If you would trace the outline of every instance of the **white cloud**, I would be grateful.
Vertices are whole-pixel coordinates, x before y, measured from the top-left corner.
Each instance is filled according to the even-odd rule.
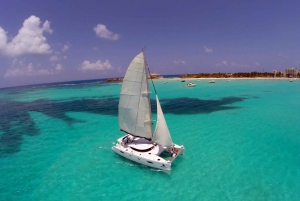
[[[245,64],[240,64],[235,62],[231,62],[223,61],[220,63],[215,63],[215,66],[222,67],[220,66],[224,66],[239,67],[249,67],[249,65]],[[258,64],[257,62],[256,65]]]
[[[64,45],[62,48],[63,53],[64,52],[66,51],[71,47],[69,45]]]
[[[277,54],[282,57],[288,57],[288,56],[281,53]]]
[[[50,21],[45,21],[41,28],[40,26],[41,22],[39,17],[32,16],[25,20],[17,35],[8,43],[6,33],[0,26],[0,50],[5,54],[9,56],[16,56],[24,54],[47,54],[52,52],[50,45],[47,43],[46,38],[43,34],[45,32],[51,33],[53,32],[50,27]]]
[[[7,39],[6,33],[4,29],[3,30],[1,26],[0,28],[0,50],[4,48],[5,48],[6,43]]]
[[[94,31],[95,31],[97,36],[101,38],[104,38],[110,40],[117,40],[121,37],[120,36],[119,34],[115,34],[107,29],[105,25],[101,24],[98,24],[95,28],[94,26]]]
[[[12,68],[8,69],[4,76],[5,78],[12,77],[22,77],[26,76],[43,75],[48,75],[53,73],[47,69],[34,69],[33,65],[34,64],[30,63],[26,66],[21,66],[16,68]]]
[[[59,71],[63,70],[63,68],[61,64],[57,64],[55,68],[55,70]]]
[[[91,70],[95,71],[96,70],[100,71],[113,69],[113,68],[109,61],[107,60],[104,62],[99,61],[101,60],[96,61],[98,62],[92,63],[91,62],[86,60],[86,61],[83,62],[79,68],[79,70],[86,71]]]
[[[179,65],[183,64],[184,66],[186,63],[186,62],[182,60],[176,60],[175,59],[174,64]]]
[[[53,62],[55,61],[64,60],[62,59],[67,59],[67,56],[62,56],[54,55],[50,57],[49,60]]]
[[[256,62],[255,65],[260,66],[260,64]]]
[[[59,57],[56,55],[52,56],[48,59],[51,61],[55,61],[59,60]]]
[[[38,63],[35,68],[34,65],[30,62],[29,64],[25,64],[25,60],[20,60],[19,62],[16,58],[14,61],[13,59],[12,65],[7,71],[4,76],[5,78],[14,77],[19,77],[34,76],[47,75],[56,74],[60,72],[63,69],[61,65],[59,64],[57,65],[55,69],[44,69],[40,68],[41,64]]]
[[[205,46],[204,45],[204,49],[206,53],[212,53],[213,51],[213,49],[209,48]]]
[[[53,33],[53,31],[50,27],[50,22],[46,20],[44,24],[43,25],[43,29],[42,27],[43,31],[50,33],[48,34],[51,34]],[[37,16],[36,18],[39,20],[39,19]],[[34,17],[36,16],[32,16],[30,17]]]

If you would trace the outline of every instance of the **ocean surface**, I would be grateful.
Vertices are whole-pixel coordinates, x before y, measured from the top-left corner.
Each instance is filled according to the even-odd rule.
[[[99,81],[85,81],[48,84],[0,89],[0,200],[19,200],[41,201],[60,200],[131,200],[208,200],[299,201],[300,197],[300,81],[278,80],[216,80],[216,84],[209,84],[207,80],[195,81],[196,87],[186,88],[185,83],[172,79],[154,81],[155,85],[174,143],[185,146],[185,155],[179,157],[175,160],[169,173],[144,166],[130,161],[114,153],[111,148],[118,138],[124,134],[119,131],[117,111],[121,83],[106,83]],[[151,93],[151,99],[155,120],[155,94]]]

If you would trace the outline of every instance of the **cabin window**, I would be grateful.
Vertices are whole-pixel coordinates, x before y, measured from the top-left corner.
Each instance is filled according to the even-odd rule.
[[[150,152],[149,154],[151,154]]]
[[[156,159],[159,161],[160,161],[160,159]]]
[[[122,153],[125,153],[121,151],[119,151]]]
[[[148,163],[152,163],[153,162],[147,161]]]

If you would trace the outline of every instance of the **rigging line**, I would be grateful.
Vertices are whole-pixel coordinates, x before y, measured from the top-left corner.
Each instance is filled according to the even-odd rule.
[[[150,77],[154,90],[156,95],[157,95],[156,89],[154,85],[150,71],[148,67],[148,64],[147,67]]]

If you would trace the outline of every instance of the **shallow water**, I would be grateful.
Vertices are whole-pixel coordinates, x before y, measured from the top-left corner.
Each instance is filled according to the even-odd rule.
[[[4,89],[0,89],[0,200],[152,200],[156,199],[173,200],[300,200],[300,114],[300,79],[291,83],[287,80],[233,80],[229,82],[217,79],[215,84],[209,84],[207,80],[195,81],[197,87],[186,88],[182,82],[170,79],[165,85],[165,80],[156,80],[155,85],[174,143],[185,145],[185,155],[177,158],[172,165],[172,170],[168,173],[140,165],[121,157],[113,152],[111,148],[116,139],[122,135],[118,130],[117,106],[121,84],[104,84],[97,82],[75,82],[32,86]],[[151,93],[153,112],[155,112],[154,94]]]

